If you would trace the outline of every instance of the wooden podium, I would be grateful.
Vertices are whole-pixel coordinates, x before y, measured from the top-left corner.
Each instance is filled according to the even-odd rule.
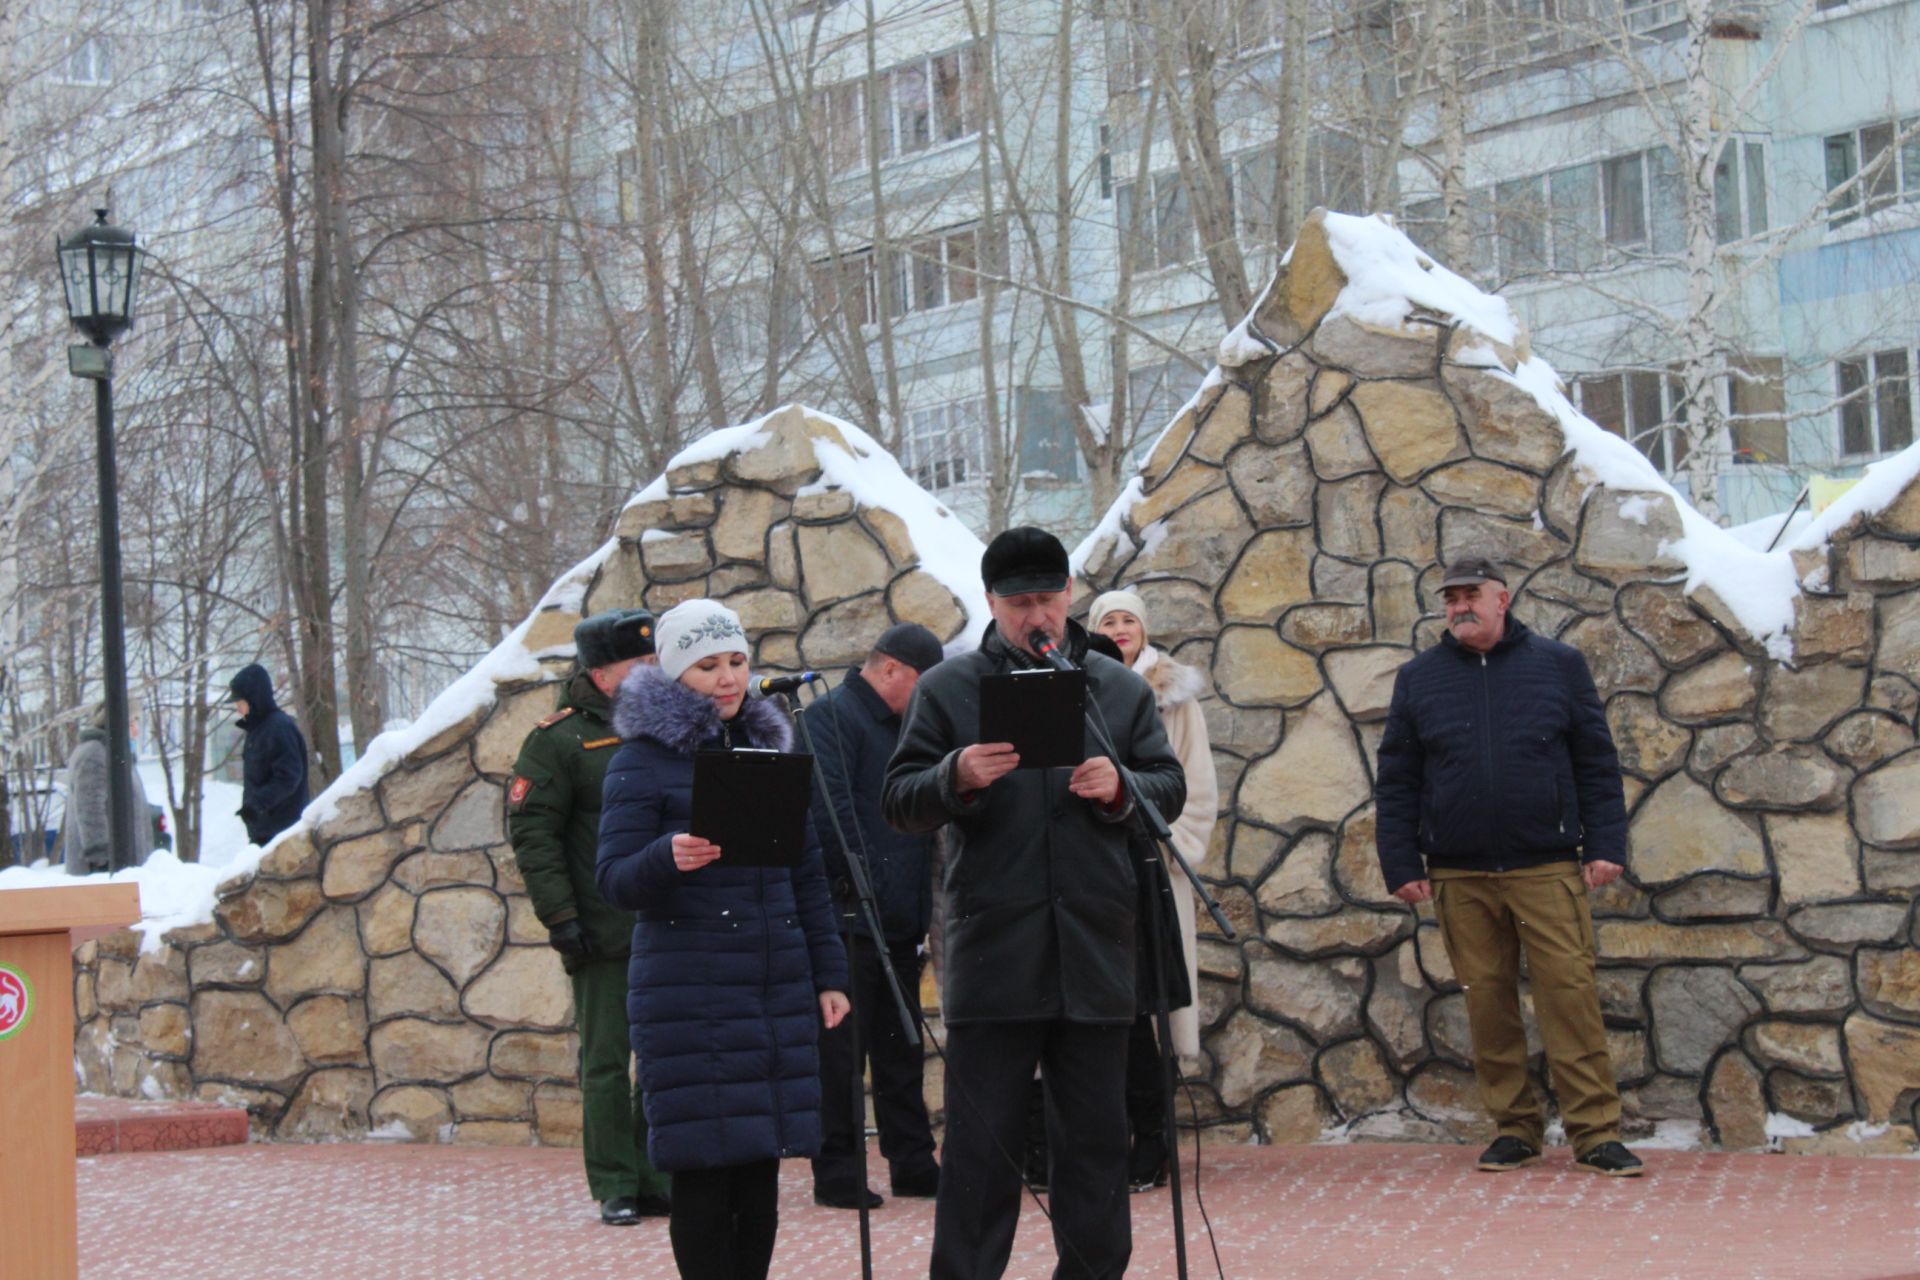
[[[0,1271],[12,1276],[69,1280],[77,1275],[74,1062],[73,947],[140,919],[138,888],[133,882],[0,890],[0,1153]]]

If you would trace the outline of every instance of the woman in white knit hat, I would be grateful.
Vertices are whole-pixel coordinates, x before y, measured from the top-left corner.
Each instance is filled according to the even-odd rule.
[[[689,833],[695,752],[747,748],[788,750],[793,728],[775,703],[748,700],[748,641],[737,615],[712,600],[698,599],[676,606],[657,621],[657,667],[639,666],[624,679],[614,701],[613,726],[623,740],[606,773],[595,882],[610,903],[636,913],[629,967],[628,1019],[638,1063],[652,1164],[673,1176],[670,1235],[678,1271],[691,1280],[764,1280],[775,1244],[778,1160],[817,1154],[822,1140],[816,1042],[821,1025],[836,1026],[848,1011],[846,957],[836,929],[820,848],[810,827],[800,863],[793,868],[729,866],[725,850]]]
[[[1167,815],[1176,848],[1196,870],[1206,854],[1217,816],[1219,786],[1200,702],[1207,682],[1197,670],[1169,658],[1148,643],[1149,621],[1145,603],[1134,591],[1117,590],[1102,594],[1093,601],[1085,622],[1089,630],[1109,637],[1121,651],[1123,660],[1150,684],[1171,746],[1187,775],[1187,803],[1178,815]],[[1150,1020],[1143,1017],[1136,1026],[1130,1053],[1128,1079],[1129,1113],[1135,1132],[1128,1178],[1136,1191],[1165,1182],[1168,1146],[1164,1129],[1158,1061]],[[1175,1052],[1190,1059],[1199,1053],[1195,900],[1185,874],[1171,865],[1169,869],[1189,987],[1195,994],[1195,1002],[1171,1012],[1170,1024]]]

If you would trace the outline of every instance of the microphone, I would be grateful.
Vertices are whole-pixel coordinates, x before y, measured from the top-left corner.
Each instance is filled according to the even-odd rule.
[[[818,681],[822,678],[817,672],[804,671],[793,675],[756,677],[749,680],[747,693],[750,698],[761,698],[792,693],[804,685]]]
[[[1064,672],[1072,672],[1078,669],[1059,649],[1055,641],[1042,630],[1034,629],[1028,639],[1029,645],[1036,654],[1056,670]]]

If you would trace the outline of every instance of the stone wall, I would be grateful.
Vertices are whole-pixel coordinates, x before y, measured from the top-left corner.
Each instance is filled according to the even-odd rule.
[[[1465,1007],[1427,906],[1416,913],[1387,895],[1375,858],[1371,774],[1397,666],[1439,637],[1436,561],[1481,552],[1509,566],[1516,616],[1587,654],[1621,752],[1631,816],[1631,870],[1594,899],[1604,1013],[1631,1134],[1662,1120],[1699,1121],[1726,1147],[1764,1146],[1769,1113],[1827,1130],[1854,1120],[1901,1126],[1886,1141],[1910,1141],[1920,1083],[1920,965],[1913,898],[1920,881],[1920,751],[1914,751],[1920,665],[1920,488],[1839,532],[1825,554],[1800,554],[1790,662],[1776,661],[1710,589],[1684,592],[1683,517],[1668,493],[1608,488],[1567,452],[1558,391],[1547,404],[1517,384],[1527,342],[1498,342],[1452,316],[1413,309],[1403,323],[1381,329],[1333,308],[1347,279],[1316,214],[1253,320],[1253,335],[1151,453],[1137,501],[1085,556],[1088,591],[1131,583],[1152,612],[1154,639],[1212,678],[1207,718],[1222,777],[1223,814],[1203,868],[1242,940],[1202,942],[1205,1121],[1229,1135],[1302,1142],[1337,1124],[1361,1135],[1477,1139],[1490,1135],[1471,1082]]]
[[[570,987],[531,907],[505,839],[503,787],[525,735],[554,708],[557,684],[571,666],[571,628],[584,612],[643,603],[657,610],[705,593],[737,609],[755,638],[757,670],[828,669],[856,663],[885,625],[912,619],[950,640],[964,633],[970,612],[922,563],[915,535],[976,563],[980,544],[858,431],[793,408],[730,434],[648,488],[619,516],[614,542],[549,593],[546,603],[482,669],[508,672],[439,717],[450,722],[386,768],[355,769],[270,849],[257,871],[221,885],[212,923],[169,932],[150,952],[131,931],[86,944],[76,952],[77,1070],[84,1090],[120,1095],[217,1099],[245,1103],[259,1134],[296,1140],[374,1135],[423,1141],[577,1143],[580,1121]],[[905,500],[890,508],[855,499],[844,479]]]
[[[1595,896],[1603,1000],[1632,1134],[1665,1120],[1699,1123],[1727,1147],[1762,1146],[1770,1113],[1815,1129],[1910,1143],[1920,1082],[1920,964],[1913,901],[1920,879],[1920,491],[1911,489],[1793,562],[1800,586],[1791,631],[1762,643],[1710,589],[1684,590],[1684,518],[1649,469],[1642,490],[1602,484],[1567,448],[1564,399],[1523,389],[1525,335],[1491,336],[1434,309],[1381,329],[1333,307],[1348,277],[1317,214],[1220,372],[1156,446],[1139,484],[1082,551],[1083,593],[1125,583],[1147,598],[1157,640],[1212,678],[1206,710],[1222,781],[1222,819],[1203,867],[1242,938],[1202,940],[1204,1054],[1192,1067],[1202,1123],[1215,1138],[1305,1141],[1338,1124],[1357,1136],[1480,1139],[1486,1132],[1469,1076],[1464,1008],[1431,918],[1386,896],[1373,854],[1370,773],[1395,669],[1438,635],[1435,559],[1471,551],[1496,555],[1512,570],[1518,616],[1589,654],[1626,765],[1634,863],[1627,879]],[[214,924],[173,932],[154,954],[120,934],[78,953],[79,1067],[89,1089],[247,1100],[260,1129],[287,1138],[365,1133],[455,1141],[571,1142],[579,1125],[566,988],[503,844],[501,786],[522,736],[550,707],[579,611],[713,594],[740,610],[764,669],[846,666],[889,621],[910,617],[963,642],[981,623],[978,589],[960,584],[980,545],[853,429],[792,408],[709,440],[627,506],[612,546],[522,628],[518,673],[368,786],[330,797],[326,817],[282,839],[256,874],[223,886]]]

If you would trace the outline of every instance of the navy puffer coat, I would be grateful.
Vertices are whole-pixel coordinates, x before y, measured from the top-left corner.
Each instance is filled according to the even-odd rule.
[[[629,969],[628,1014],[649,1127],[648,1154],[655,1167],[666,1171],[726,1167],[764,1159],[814,1155],[821,1141],[816,1043],[821,1025],[818,992],[847,989],[846,960],[837,935],[819,848],[810,828],[802,864],[796,869],[728,868],[724,858],[691,873],[674,866],[670,839],[690,826],[694,751],[747,746],[787,750],[792,728],[774,703],[748,701],[731,722],[722,722],[714,702],[643,664],[622,683],[614,705],[614,728],[624,739],[606,774],[596,870],[597,887],[609,903],[636,912]]]
[[[1451,634],[1399,670],[1378,756],[1376,841],[1388,889],[1427,877],[1424,866],[1501,871],[1577,857],[1625,864],[1627,822],[1616,748],[1587,663],[1579,650],[1534,633],[1509,614],[1501,640],[1484,656],[1460,645]]]

